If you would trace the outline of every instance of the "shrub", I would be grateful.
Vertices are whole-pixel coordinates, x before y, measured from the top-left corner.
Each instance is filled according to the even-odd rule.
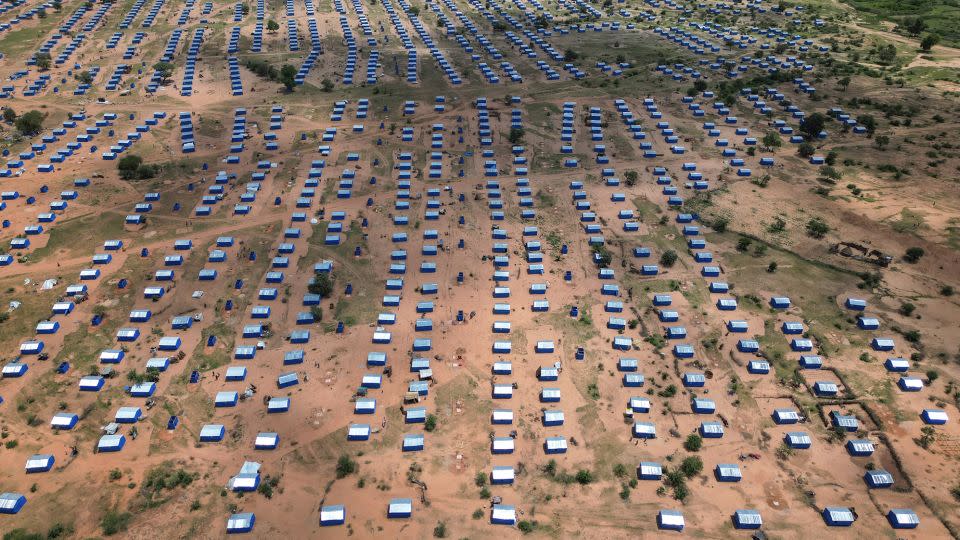
[[[358,468],[358,464],[347,455],[343,453],[339,458],[336,465],[336,478],[340,479],[356,472]]]
[[[437,538],[445,538],[447,535],[447,531],[445,522],[441,521],[437,523],[437,524],[433,530],[433,536]]]
[[[47,533],[47,539],[52,540],[71,536],[74,532],[74,527],[69,524],[65,525],[58,522],[51,526]]]
[[[908,263],[914,264],[920,260],[925,254],[925,250],[920,247],[909,247],[905,253],[904,258]]]
[[[729,223],[729,219],[725,217],[719,217],[711,223],[711,227],[717,232],[725,232]]]
[[[779,135],[775,132],[770,132],[765,135],[762,140],[763,146],[769,148],[777,148],[782,146],[782,141]]]
[[[703,468],[703,463],[700,457],[696,456],[689,456],[684,459],[680,466],[680,469],[686,478],[692,478],[700,473]]]
[[[3,540],[43,540],[44,536],[39,533],[34,533],[22,528],[18,528],[7,531],[3,536]]]
[[[684,483],[674,487],[674,497],[676,500],[683,501],[689,496],[689,488]]]
[[[329,297],[333,293],[334,279],[329,272],[315,273],[313,282],[307,286],[310,293],[319,295],[323,298]]]
[[[673,250],[668,250],[662,254],[660,260],[660,264],[667,268],[672,267],[676,262],[678,258],[677,253]]]
[[[692,434],[687,437],[684,443],[684,447],[687,451],[694,452],[699,451],[702,447],[702,437],[696,434]]]
[[[820,239],[830,232],[830,227],[822,218],[816,217],[809,220],[806,226],[806,230],[808,235],[814,238]]]
[[[535,523],[525,520],[521,520],[517,525],[519,530],[524,534],[528,534],[534,531],[535,527]]]
[[[581,469],[576,473],[575,478],[579,484],[584,485],[591,483],[593,480],[592,474],[589,470]]]
[[[133,516],[128,512],[119,512],[115,510],[110,510],[105,514],[101,520],[100,525],[104,535],[109,536],[116,534],[120,532],[126,531]]]
[[[437,419],[435,415],[431,414],[425,419],[424,430],[430,432],[435,431],[437,423]]]

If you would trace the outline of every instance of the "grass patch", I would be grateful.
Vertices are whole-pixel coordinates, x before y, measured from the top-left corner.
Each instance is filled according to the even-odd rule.
[[[40,261],[51,255],[56,255],[63,249],[63,258],[67,258],[81,254],[89,254],[98,250],[105,240],[119,238],[124,235],[124,216],[113,212],[98,213],[62,221],[50,229],[47,245],[30,252],[27,258],[28,263]]]
[[[896,232],[903,233],[916,233],[923,229],[928,228],[922,215],[907,208],[903,208],[900,213],[899,219],[895,221],[891,221],[891,226]]]

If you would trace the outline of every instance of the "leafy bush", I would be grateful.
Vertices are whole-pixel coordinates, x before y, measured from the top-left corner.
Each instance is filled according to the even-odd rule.
[[[919,261],[925,254],[925,250],[920,247],[910,247],[905,251],[904,259],[908,262],[913,264]]]
[[[347,455],[343,453],[339,458],[336,465],[336,478],[340,479],[356,472],[358,468],[358,464]]]
[[[672,267],[676,262],[678,258],[677,253],[673,250],[666,250],[661,256],[660,260],[660,264],[667,268]]]
[[[687,456],[680,465],[680,469],[687,478],[692,478],[702,472],[703,467],[703,463],[700,457],[696,456]]]
[[[589,470],[581,469],[576,473],[575,477],[576,481],[582,485],[590,484],[593,480],[592,474]]]
[[[684,448],[688,451],[695,452],[699,451],[702,447],[702,437],[696,434],[692,434],[687,437],[684,443]]]
[[[831,228],[822,218],[816,217],[809,220],[806,226],[806,230],[808,235],[814,238],[820,239],[830,232]]]

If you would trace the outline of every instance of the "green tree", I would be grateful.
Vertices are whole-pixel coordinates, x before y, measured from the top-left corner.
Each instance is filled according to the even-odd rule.
[[[321,82],[321,87],[322,91],[327,92],[331,92],[334,87],[334,83],[330,80],[326,78],[324,78]]]
[[[563,58],[565,62],[572,62],[576,60],[579,56],[577,52],[571,49],[567,49],[564,54]]]
[[[919,261],[925,254],[925,250],[920,247],[911,247],[906,250],[904,257],[905,260],[910,263],[913,264]]]
[[[808,142],[803,142],[798,147],[798,153],[801,157],[808,158],[816,153],[816,148],[812,144]]]
[[[625,182],[628,187],[632,187],[635,186],[638,180],[638,175],[637,171],[633,170],[627,170],[625,173]]]
[[[902,27],[905,31],[911,35],[916,36],[920,35],[928,27],[925,21],[917,17],[912,17],[904,20]]]
[[[879,150],[883,150],[890,142],[889,136],[885,135],[877,135],[874,139],[874,144]]]
[[[4,121],[9,123],[13,123],[17,117],[16,113],[13,108],[9,107],[4,107],[2,115]]]
[[[120,159],[117,163],[117,167],[121,178],[127,180],[136,178],[138,169],[140,168],[143,163],[143,159],[138,155],[134,154],[130,154]]]
[[[162,61],[154,64],[153,68],[159,76],[162,83],[168,80],[172,76],[174,68],[173,64],[169,62]]]
[[[662,254],[660,260],[660,264],[667,268],[671,267],[675,264],[678,259],[678,254],[673,250],[668,250]]]
[[[280,81],[284,86],[288,92],[293,90],[296,84],[295,78],[297,74],[297,68],[289,64],[285,64],[281,69],[279,75]]]
[[[16,129],[22,134],[28,136],[33,136],[41,131],[44,118],[43,114],[36,110],[31,110],[16,118],[15,123]]]
[[[690,434],[684,442],[684,447],[687,451],[694,452],[699,451],[702,447],[702,437],[696,434]]]
[[[511,145],[517,145],[522,143],[524,139],[525,133],[523,128],[511,128],[509,133],[508,140]]]
[[[334,280],[332,276],[329,272],[315,273],[313,282],[308,285],[308,289],[310,293],[319,295],[323,298],[329,297],[333,291]]]
[[[935,34],[928,34],[921,40],[920,45],[921,49],[925,52],[929,52],[941,39],[939,35]]]
[[[765,135],[762,140],[763,146],[770,149],[782,147],[782,141],[778,133],[774,132],[770,132]]]
[[[817,138],[820,132],[824,129],[826,121],[826,117],[818,112],[810,115],[803,119],[800,124],[800,130],[809,141]]]
[[[893,44],[889,44],[885,46],[878,47],[877,52],[877,57],[878,63],[886,65],[890,64],[895,61],[897,56],[897,52],[896,48]]]
[[[278,29],[279,31],[280,26],[275,20],[271,19],[267,21],[267,30],[272,33],[275,33]]]
[[[40,71],[44,71],[50,68],[52,59],[48,52],[39,52],[34,55],[34,57],[37,66]]]
[[[866,114],[860,115],[856,118],[857,123],[865,128],[867,131],[868,136],[872,136],[875,131],[876,131],[877,125],[875,118],[872,115]]]

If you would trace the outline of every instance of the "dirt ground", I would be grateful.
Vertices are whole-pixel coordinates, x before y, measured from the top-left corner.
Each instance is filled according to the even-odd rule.
[[[957,97],[913,80],[897,86],[856,73],[844,92],[828,58],[850,60],[850,49],[817,55],[795,43],[763,52],[755,42],[738,49],[700,27],[683,30],[721,45],[721,55],[797,55],[813,65],[814,98],[796,90],[791,78],[772,82],[758,66],[739,76],[775,108],[771,119],[742,96],[723,114],[705,93],[690,92],[706,114],[697,117],[685,100],[693,79],[671,80],[657,65],[697,66],[718,94],[726,78],[652,29],[679,26],[677,10],[636,2],[616,3],[599,21],[620,21],[621,30],[552,32],[542,38],[587,75],[579,80],[514,27],[538,55],[531,59],[487,20],[535,22],[542,8],[566,29],[593,3],[455,2],[419,5],[419,19],[410,19],[404,2],[264,2],[262,51],[250,53],[258,3],[234,23],[234,3],[196,3],[180,25],[181,3],[164,2],[152,28],[142,28],[148,2],[125,31],[118,28],[133,2],[114,4],[91,30],[79,32],[102,3],[83,13],[50,51],[54,59],[78,32],[85,40],[67,61],[45,70],[51,81],[33,97],[22,94],[42,73],[24,63],[81,5],[71,3],[0,32],[0,78],[15,90],[2,103],[19,115],[34,108],[45,116],[40,134],[22,135],[11,121],[0,124],[9,163],[82,110],[86,116],[1,181],[0,243],[13,262],[0,268],[0,344],[4,363],[27,363],[26,375],[0,378],[0,492],[22,493],[28,501],[17,515],[0,515],[0,530],[38,533],[44,537],[223,538],[231,513],[254,512],[253,538],[446,537],[660,538],[658,511],[682,510],[686,533],[705,538],[749,537],[731,521],[736,510],[757,509],[769,538],[841,537],[956,538],[960,527],[958,507],[960,308],[956,300],[960,203],[955,189]],[[799,122],[764,94],[773,86],[807,115],[840,106],[854,118],[870,113],[879,125],[870,138],[827,122],[828,138],[814,140],[816,156],[833,155],[833,172],[810,164],[782,134],[782,147],[748,146],[739,128],[761,141],[779,118],[798,131]],[[311,49],[310,17],[316,22],[324,51],[302,85],[289,92],[245,67],[249,58],[299,68]],[[120,452],[96,452],[98,441],[120,407],[141,407],[139,422],[119,425],[127,443]],[[125,355],[99,392],[79,391],[80,377],[101,371],[100,351],[123,348]],[[144,90],[174,29],[182,30],[168,81],[153,94]],[[453,87],[412,23],[419,20],[464,82]],[[260,464],[260,490],[242,493],[227,487],[246,461]],[[885,360],[905,357],[923,390],[903,392]],[[839,242],[852,242],[892,257],[884,267],[830,249]],[[189,42],[204,27],[191,96],[181,96]],[[132,154],[157,167],[151,178],[122,179],[117,161]],[[377,84],[364,84],[370,49],[359,15],[368,18],[380,57]],[[341,13],[357,42],[354,85],[343,85],[346,52]],[[405,50],[395,24],[409,36],[418,54],[418,83],[405,83]],[[931,59],[911,59],[909,67],[950,68],[958,51],[937,45]],[[827,527],[819,512],[832,505],[855,510],[851,528]],[[914,530],[893,530],[885,517],[891,509],[913,509],[921,524]],[[88,288],[69,315],[54,315],[51,307],[77,282]],[[47,174],[37,168],[83,132],[91,137]],[[330,263],[330,292],[314,307],[303,300],[319,290],[315,266]],[[191,113],[197,150],[182,153],[180,111]],[[386,507],[393,498],[413,499],[413,517],[389,520]],[[894,475],[893,488],[869,490],[863,475],[878,468]],[[232,96],[227,64],[228,55],[240,57],[243,96]],[[23,464],[35,453],[55,456],[52,471],[27,474]],[[491,524],[492,504],[515,506],[516,526]],[[345,524],[321,527],[320,508],[344,504]],[[454,6],[504,55],[499,60],[456,18]],[[647,135],[635,139],[616,107],[622,98]],[[54,431],[48,421],[61,411],[80,416],[74,430]],[[87,95],[74,95],[77,73],[100,65]],[[738,464],[743,480],[722,483],[713,472],[718,464]],[[877,447],[870,457],[850,456],[845,443],[867,438]],[[479,96],[488,99],[490,145],[481,144]],[[573,141],[561,141],[562,107],[573,102]],[[626,387],[623,359],[636,359],[643,385]],[[103,87],[120,62],[133,66],[116,92]],[[909,46],[912,41],[851,23],[844,28]],[[242,151],[229,142],[239,107],[245,109]],[[927,408],[947,411],[947,424],[927,427],[919,415]],[[620,55],[631,64],[619,77],[596,66]],[[811,449],[791,449],[783,441],[793,431],[809,434]],[[830,413],[857,417],[855,432],[835,430]],[[641,461],[661,464],[663,479],[637,478]],[[513,467],[513,484],[491,485],[494,467]],[[201,428],[223,424],[223,441],[199,442]],[[155,379],[153,397],[132,397],[128,386]],[[11,250],[9,242],[39,223],[27,249]],[[43,340],[45,358],[16,352],[29,340]],[[804,15],[801,32],[819,46],[826,39]],[[100,154],[141,131],[116,161]],[[369,424],[369,441],[347,440],[352,424]],[[635,421],[655,424],[654,439],[633,437]],[[776,409],[797,410],[799,424],[776,424]],[[289,397],[289,412],[267,413],[270,397]],[[722,425],[723,437],[699,439],[704,421]],[[277,433],[277,449],[255,449],[260,433]],[[287,19],[295,21],[301,51],[287,47]],[[139,30],[147,34],[131,60],[120,58]],[[602,140],[591,140],[590,107],[598,108]],[[402,451],[406,434],[423,435],[422,451]],[[427,423],[405,423],[410,407],[426,407]],[[218,392],[239,392],[236,406],[214,406]],[[513,438],[513,453],[493,453],[493,438]],[[547,454],[547,437],[564,437],[566,453]],[[562,426],[543,425],[544,410],[563,410]],[[666,176],[684,205],[673,206],[658,176]],[[791,29],[783,15],[765,13],[762,24]],[[471,54],[444,30],[447,19],[473,49]],[[237,53],[225,52],[232,27],[242,29]],[[169,356],[169,369],[147,373],[146,362]],[[37,5],[29,2],[0,15],[1,24]],[[823,369],[800,368],[805,355],[822,356]],[[356,414],[359,398],[376,400],[373,414]],[[497,409],[511,409],[512,425],[491,422]],[[181,339],[176,351],[157,350],[162,336]],[[893,351],[873,350],[872,338],[893,338]],[[694,398],[713,400],[715,412],[693,411]],[[877,331],[857,328],[858,315],[879,320]],[[370,352],[385,353],[388,368],[366,364]],[[143,225],[125,221],[150,199]],[[816,395],[819,382],[836,383],[837,396]],[[54,334],[36,334],[38,321],[59,322]],[[478,63],[486,62],[502,82],[488,84]],[[558,380],[539,381],[539,369],[557,366]],[[649,399],[649,412],[630,410],[631,397]],[[819,238],[807,230],[815,217],[829,225]],[[766,38],[742,17],[736,26],[747,35]],[[845,307],[848,297],[867,300],[863,314]],[[245,326],[267,324],[263,336],[244,337]],[[247,368],[243,381],[226,380],[229,367]],[[536,60],[560,72],[560,80],[548,81]],[[768,361],[769,373],[750,373],[750,361]],[[812,340],[811,351],[792,350],[793,338]],[[138,339],[119,342],[120,329],[138,329]],[[410,384],[425,381],[425,396],[411,398]],[[381,387],[360,388],[368,375],[381,375]],[[135,309],[153,313],[147,323],[129,320]],[[756,340],[759,352],[741,352],[739,340]],[[689,374],[703,374],[703,387],[684,386]],[[298,384],[281,388],[277,378],[292,372]],[[303,351],[303,363],[284,364],[290,351]],[[81,270],[98,268],[99,278],[80,282]],[[494,374],[496,362],[511,362],[512,374]],[[689,163],[709,188],[694,189]],[[524,77],[510,84],[504,59]],[[789,296],[790,308],[773,309],[769,301]],[[560,402],[544,401],[543,389],[559,390]],[[788,322],[804,326],[799,336],[780,330]],[[346,101],[341,119],[332,119],[334,101]],[[730,332],[728,321],[745,321],[747,332]],[[412,369],[413,360],[429,362],[430,375]],[[150,286],[164,287],[159,300],[144,297]],[[744,164],[721,154],[721,138]],[[924,249],[917,262],[904,257],[911,246]],[[238,358],[237,347],[254,347],[254,358]],[[170,324],[184,315],[194,322],[184,330]],[[673,353],[680,343],[692,347],[692,358]],[[357,115],[361,98],[370,102],[366,119]],[[678,321],[663,322],[660,311],[677,311]],[[106,251],[107,240],[123,240],[122,250]],[[395,324],[378,325],[382,313],[395,314]],[[158,281],[159,270],[173,270],[173,280]],[[513,389],[509,398],[495,396],[494,387]],[[254,318],[254,308],[265,306],[270,318]],[[107,112],[117,118],[92,130]],[[105,43],[122,30],[116,49]]]

